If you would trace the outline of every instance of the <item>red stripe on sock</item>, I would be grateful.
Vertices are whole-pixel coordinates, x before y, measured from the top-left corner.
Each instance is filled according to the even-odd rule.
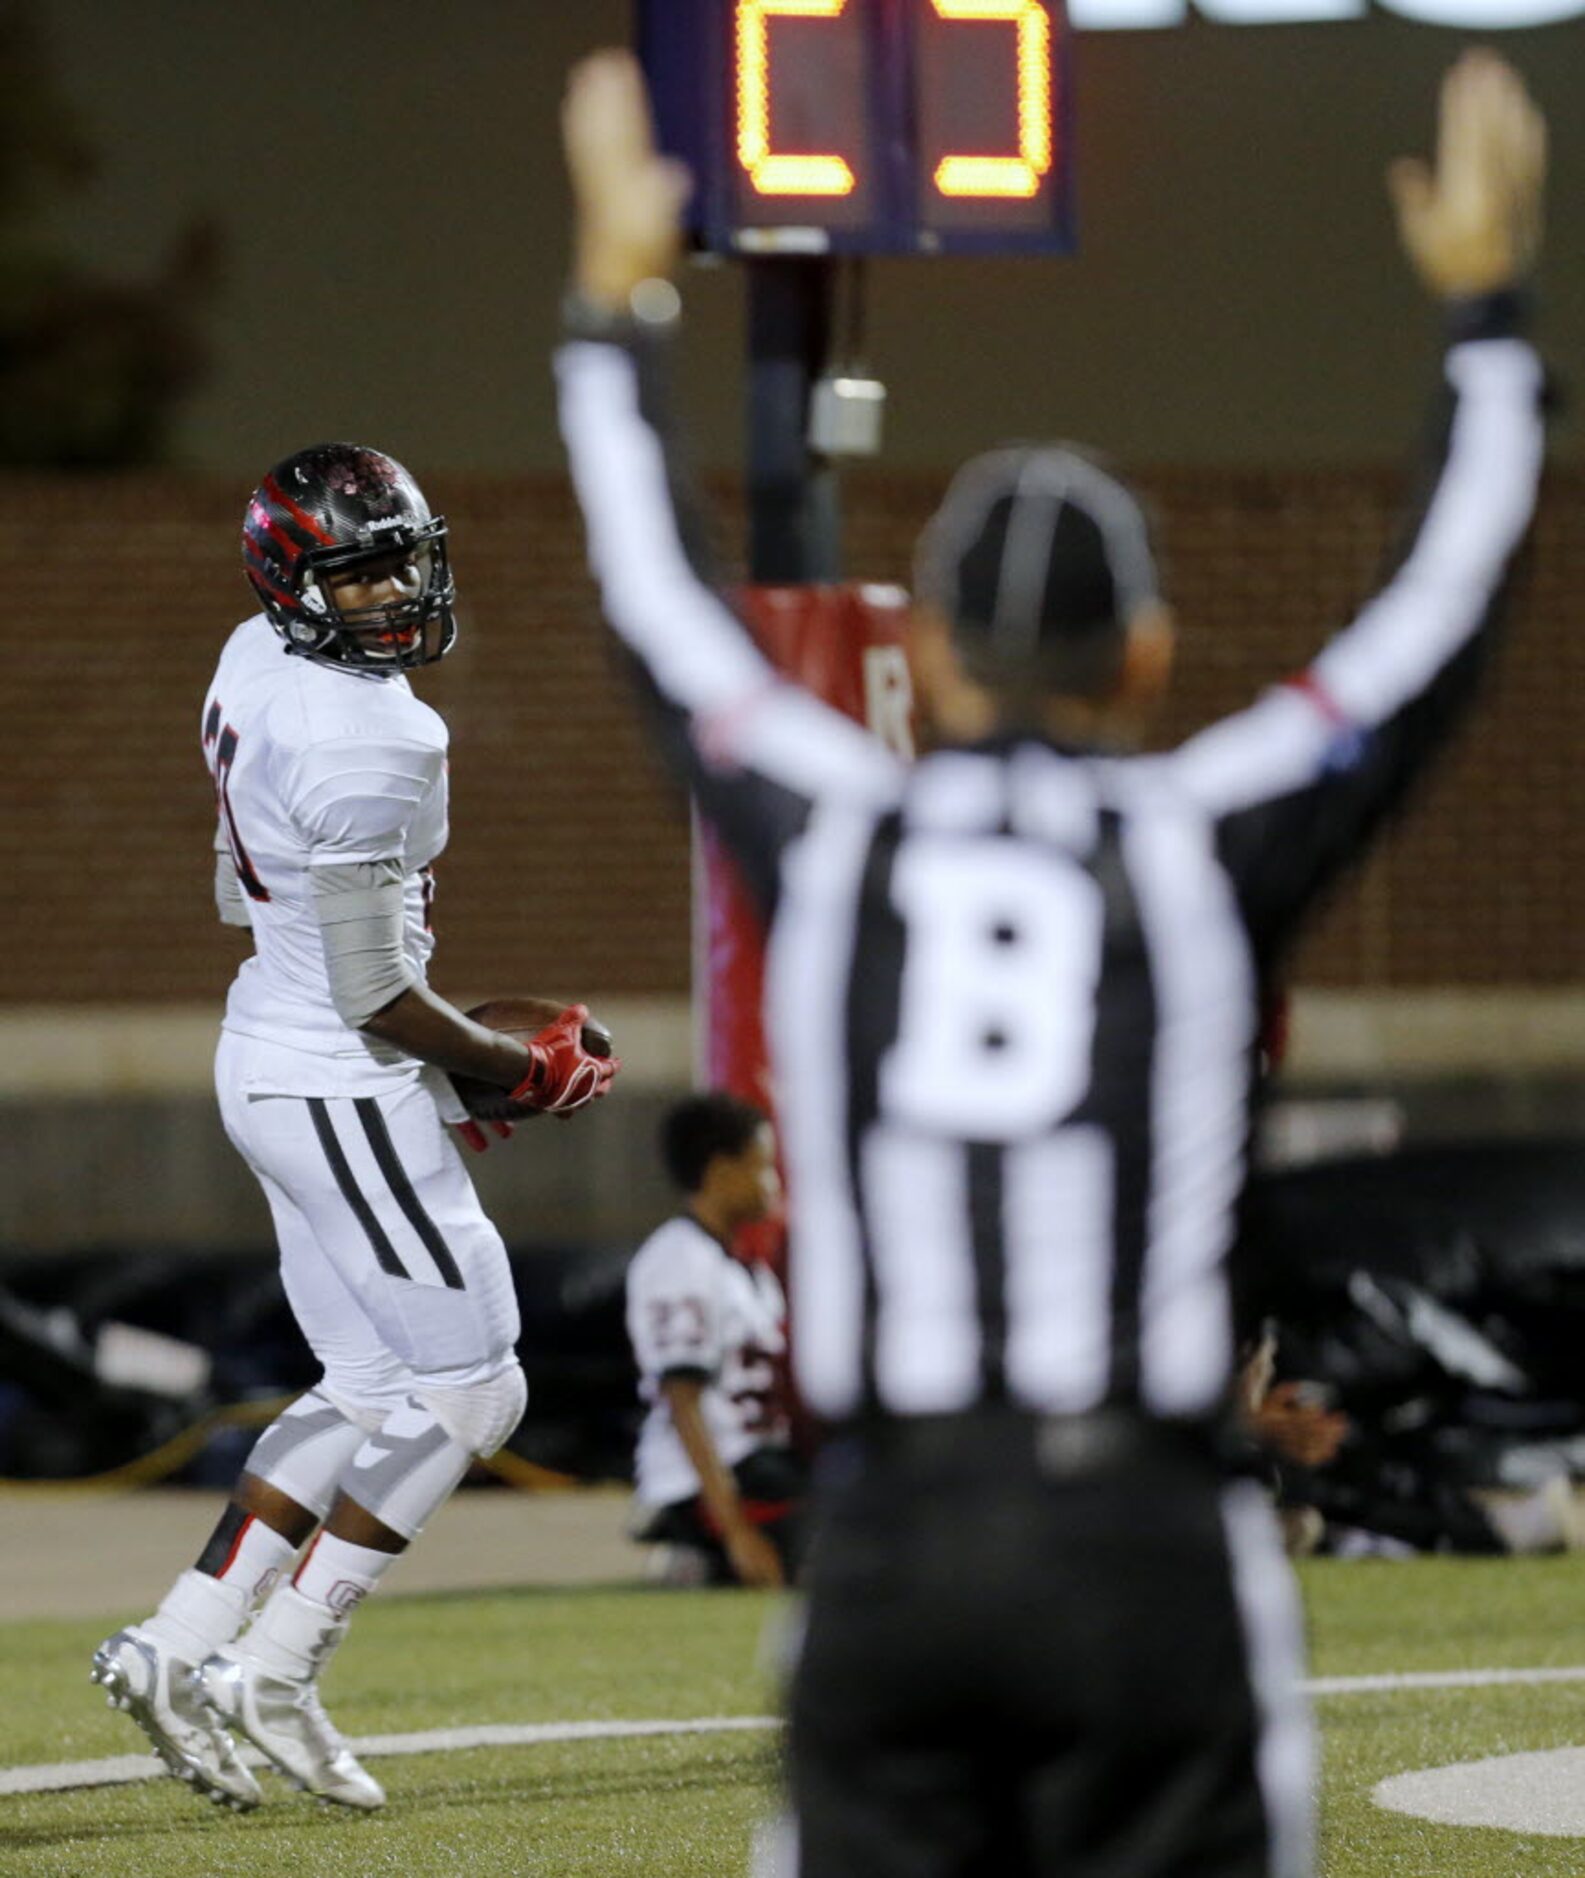
[[[291,1582],[293,1589],[297,1587],[303,1572],[307,1567],[320,1540],[324,1535],[322,1527],[315,1535],[292,1577]]]
[[[236,1560],[246,1534],[255,1521],[256,1516],[249,1514],[239,1528],[221,1568],[214,1576],[223,1581]]]

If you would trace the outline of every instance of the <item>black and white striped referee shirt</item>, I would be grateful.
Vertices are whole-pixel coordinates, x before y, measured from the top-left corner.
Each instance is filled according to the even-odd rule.
[[[1446,356],[1447,420],[1418,524],[1394,578],[1301,676],[1166,755],[1118,757],[1022,737],[933,753],[907,769],[861,729],[776,674],[688,557],[648,387],[656,342],[570,342],[558,356],[562,422],[608,620],[638,661],[669,758],[695,791],[771,916],[766,1011],[792,1205],[791,1288],[798,1384],[824,1418],[953,1413],[990,1398],[1053,1414],[1121,1404],[1158,1418],[1212,1417],[1226,1398],[1234,1352],[1226,1261],[1245,1172],[1260,979],[1324,884],[1357,853],[1467,696],[1487,624],[1532,512],[1542,457],[1541,364],[1494,303]]]

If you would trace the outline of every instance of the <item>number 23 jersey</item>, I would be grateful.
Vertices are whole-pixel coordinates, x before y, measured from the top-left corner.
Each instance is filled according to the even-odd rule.
[[[665,1505],[690,1498],[699,1491],[699,1479],[674,1425],[660,1384],[670,1376],[692,1377],[704,1383],[700,1410],[721,1461],[729,1468],[759,1448],[787,1445],[788,1431],[780,1400],[777,1367],[785,1348],[786,1305],[781,1285],[768,1267],[742,1264],[693,1218],[681,1214],[660,1225],[635,1255],[627,1275],[627,1327],[640,1374],[639,1393],[649,1408],[639,1438],[635,1468],[638,1499],[649,1505]]]
[[[261,614],[237,627],[224,649],[202,711],[203,752],[215,783],[220,826],[246,900],[256,951],[240,968],[228,998],[224,1029],[257,1042],[249,1056],[255,1093],[370,1095],[421,1073],[422,1064],[346,1026],[332,1000],[313,888],[312,872],[318,866],[399,860],[404,876],[404,951],[415,978],[423,982],[434,941],[429,926],[430,866],[447,839],[447,730],[439,714],[414,696],[404,675],[361,675],[290,654]]]

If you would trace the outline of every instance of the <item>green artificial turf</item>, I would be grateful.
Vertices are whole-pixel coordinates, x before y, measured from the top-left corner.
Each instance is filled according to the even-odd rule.
[[[776,1741],[771,1731],[454,1750],[371,1762],[391,1796],[384,1814],[359,1819],[305,1800],[268,1777],[270,1803],[248,1818],[220,1814],[170,1782],[0,1798],[0,1878],[297,1878],[564,1873],[569,1878],[709,1878],[744,1872],[750,1833],[776,1802]],[[776,1601],[748,1593],[579,1590],[373,1600],[326,1680],[326,1703],[347,1734],[384,1734],[479,1724],[759,1715],[775,1707]],[[1370,1791],[1387,1774],[1460,1760],[1585,1742],[1585,1684],[1351,1694],[1323,1700],[1323,1878],[1560,1878],[1585,1873],[1585,1843],[1434,1826],[1375,1808]],[[1565,1560],[1314,1563],[1303,1571],[1317,1675],[1585,1664],[1585,1566]],[[125,1611],[95,1621],[0,1625],[0,1767],[137,1752],[142,1738],[86,1682],[88,1654]]]
[[[1585,1683],[1343,1695],[1317,1702],[1323,1746],[1321,1837],[1323,1878],[1580,1878],[1585,1872],[1585,1841],[1442,1826],[1382,1811],[1369,1798],[1377,1782],[1399,1772],[1521,1752],[1585,1744]],[[1315,1562],[1303,1569],[1314,1674],[1333,1676],[1475,1669],[1565,1667],[1585,1664],[1585,1560],[1564,1558]]]
[[[390,1795],[383,1814],[361,1819],[307,1800],[265,1774],[269,1803],[245,1818],[221,1813],[169,1780],[141,1786],[0,1798],[0,1872],[8,1878],[208,1878],[210,1874],[363,1878],[365,1874],[549,1874],[697,1878],[742,1868],[750,1832],[775,1791],[775,1734],[768,1732],[454,1751],[370,1762]],[[348,1735],[385,1734],[495,1722],[542,1722],[767,1714],[775,1700],[758,1666],[772,1602],[747,1593],[686,1594],[636,1590],[394,1598],[368,1606],[324,1683],[326,1706]],[[125,1612],[98,1624],[34,1623],[0,1627],[0,1766],[139,1752],[143,1739],[85,1680],[92,1646]]]

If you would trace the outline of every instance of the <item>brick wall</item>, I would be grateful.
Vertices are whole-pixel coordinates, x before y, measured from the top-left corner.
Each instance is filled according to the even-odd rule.
[[[208,872],[212,802],[197,750],[197,713],[221,638],[248,607],[236,557],[239,491],[175,477],[58,481],[11,477],[0,510],[0,580],[7,602],[3,690],[9,734],[0,769],[0,876],[7,884],[7,917],[0,924],[0,1003],[211,999],[224,990],[235,948],[211,923]],[[431,490],[449,516],[466,612],[458,652],[418,684],[452,724],[454,838],[439,872],[440,986],[663,993],[687,988],[687,848],[678,806],[639,742],[592,617],[571,499],[556,480],[450,479]],[[1401,829],[1310,940],[1300,974],[1312,984],[1561,984],[1585,978],[1585,824],[1578,781],[1585,682],[1585,474],[1575,469],[1552,483],[1515,638],[1478,721]],[[1367,585],[1385,549],[1397,479],[1378,472],[1251,473],[1183,470],[1141,477],[1160,514],[1166,565],[1185,629],[1173,733],[1195,725],[1298,662]],[[868,474],[854,479],[847,496],[849,566],[871,578],[906,579],[910,541],[939,490],[936,479]],[[722,540],[740,538],[740,512],[722,491]]]

